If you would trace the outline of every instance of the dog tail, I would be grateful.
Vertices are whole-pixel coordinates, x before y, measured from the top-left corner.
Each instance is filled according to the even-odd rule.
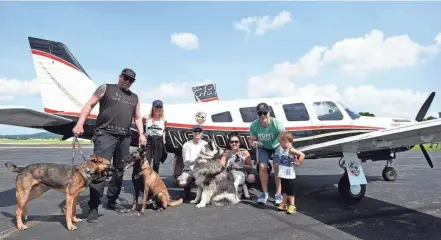
[[[13,172],[19,173],[20,172],[25,168],[23,167],[19,167],[15,164],[11,162],[6,162],[5,165],[8,170],[8,171]]]
[[[183,198],[181,198],[177,200],[169,200],[169,203],[167,203],[171,206],[177,206],[183,203]]]

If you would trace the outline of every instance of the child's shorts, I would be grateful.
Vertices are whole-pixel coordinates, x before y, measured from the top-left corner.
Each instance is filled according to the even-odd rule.
[[[283,193],[289,196],[295,196],[296,194],[296,179],[287,179],[281,178],[281,189],[282,193]]]

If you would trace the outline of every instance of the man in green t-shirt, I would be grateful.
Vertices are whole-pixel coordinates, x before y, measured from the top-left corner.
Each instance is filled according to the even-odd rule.
[[[273,162],[275,174],[276,189],[275,200],[275,204],[280,204],[282,200],[280,180],[278,177],[278,163],[279,159],[275,152],[275,151],[279,144],[278,139],[279,134],[285,130],[285,125],[275,118],[271,117],[269,113],[270,109],[266,103],[261,103],[257,105],[257,113],[259,117],[250,125],[250,135],[249,142],[254,148],[258,148],[256,151],[258,155],[259,165],[259,175],[262,188],[263,191],[260,197],[258,198],[257,203],[264,204],[268,201],[268,174],[267,169],[270,156],[273,154]]]

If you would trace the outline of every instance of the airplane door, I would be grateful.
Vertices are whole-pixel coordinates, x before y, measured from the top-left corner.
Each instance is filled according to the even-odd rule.
[[[331,101],[314,101],[313,104],[313,110],[315,114],[314,121],[318,127],[318,129],[313,130],[313,143],[316,144],[329,141],[335,140],[340,138],[345,137],[345,133],[348,129],[349,122],[345,119],[343,114],[336,104]]]

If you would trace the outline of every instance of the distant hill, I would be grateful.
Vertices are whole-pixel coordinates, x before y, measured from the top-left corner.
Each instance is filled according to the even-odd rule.
[[[61,139],[62,137],[62,135],[55,134],[50,132],[39,132],[41,133],[30,134],[26,134],[8,135],[0,135],[0,139],[15,139],[19,140],[36,139]]]

